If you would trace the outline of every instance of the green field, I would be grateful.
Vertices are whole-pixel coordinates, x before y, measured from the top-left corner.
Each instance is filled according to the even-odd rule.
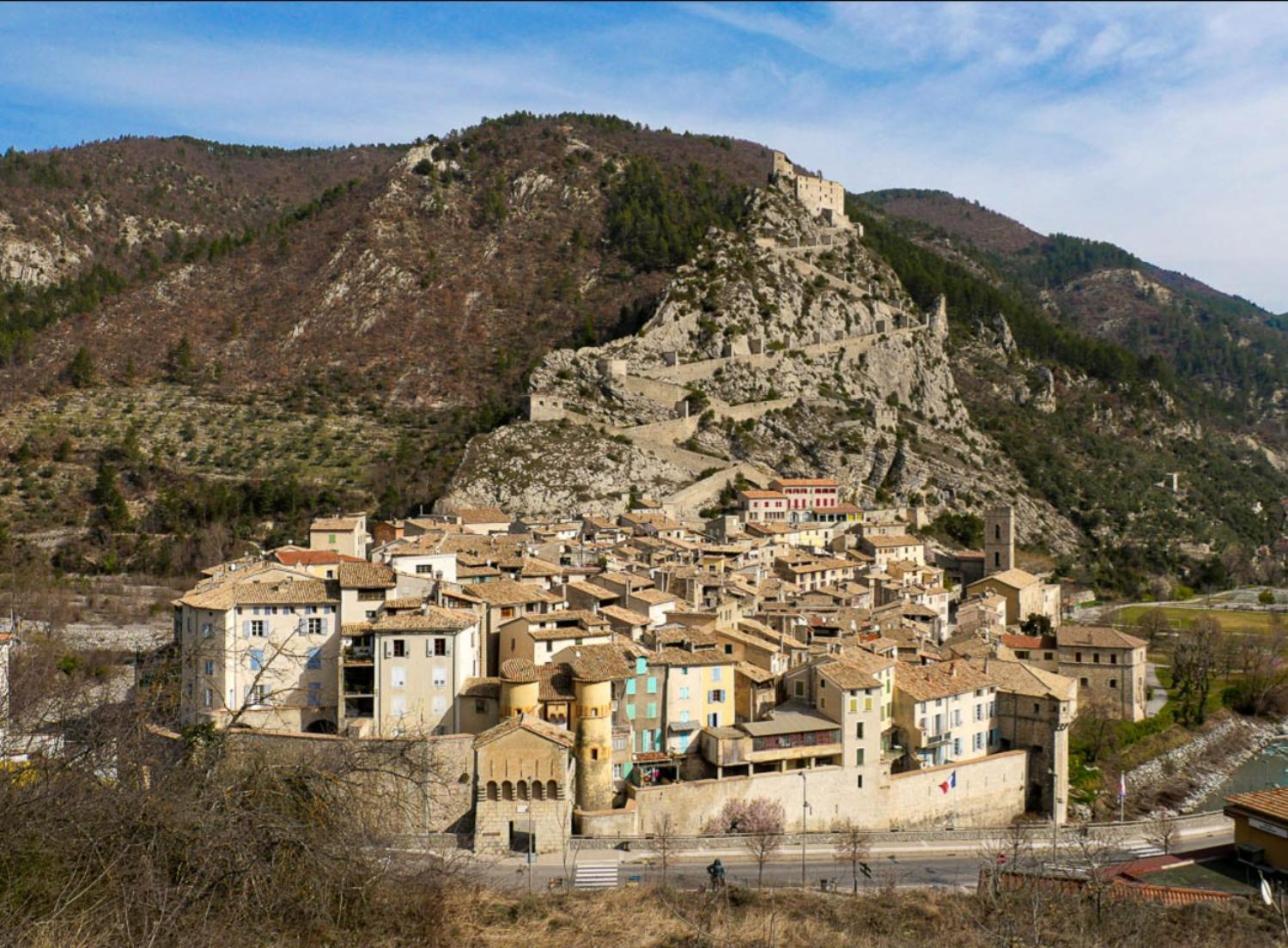
[[[1134,605],[1117,610],[1113,615],[1113,620],[1116,624],[1133,625],[1148,610],[1161,610],[1175,628],[1185,628],[1202,618],[1214,618],[1226,632],[1249,634],[1261,634],[1269,632],[1272,627],[1272,614],[1264,611],[1207,609],[1199,607]]]

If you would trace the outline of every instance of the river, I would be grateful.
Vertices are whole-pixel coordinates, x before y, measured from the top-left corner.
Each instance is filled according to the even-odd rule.
[[[1235,769],[1220,787],[1207,796],[1194,810],[1199,811],[1221,809],[1224,805],[1224,798],[1231,794],[1255,790],[1276,788],[1288,786],[1288,738],[1280,737],[1273,740],[1255,755]]]

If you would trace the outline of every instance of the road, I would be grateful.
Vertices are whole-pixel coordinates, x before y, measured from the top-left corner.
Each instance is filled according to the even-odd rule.
[[[860,891],[888,884],[909,888],[974,888],[980,866],[989,858],[979,840],[942,840],[875,845],[867,861],[874,878],[860,881]],[[570,855],[567,870],[561,853],[538,856],[531,865],[531,881],[525,856],[477,857],[466,855],[461,867],[466,873],[497,887],[544,889],[557,880],[570,878],[573,864],[618,864],[619,881],[645,883],[661,881],[662,873],[656,853],[645,850],[594,849]],[[707,883],[706,866],[717,856],[724,862],[729,883],[756,886],[757,878],[756,860],[735,844],[732,848],[677,852],[670,860],[666,881],[680,888],[697,888]],[[1181,825],[1174,849],[1181,853],[1233,842],[1232,823],[1219,813]],[[806,850],[805,875],[808,888],[818,888],[821,879],[836,880],[839,891],[851,891],[852,879],[850,864],[838,860],[830,847],[814,846]],[[765,885],[799,885],[801,880],[801,849],[786,845],[767,861],[764,872]],[[1126,862],[1148,853],[1147,831],[1130,823],[1115,844],[1114,861]],[[1046,839],[1040,831],[1032,837],[1035,854],[1041,856]],[[420,851],[400,850],[413,860]]]

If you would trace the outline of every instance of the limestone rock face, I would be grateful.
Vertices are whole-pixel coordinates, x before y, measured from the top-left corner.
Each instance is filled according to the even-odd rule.
[[[447,502],[495,502],[515,512],[554,514],[621,509],[632,486],[661,500],[713,502],[722,484],[743,477],[834,475],[856,501],[918,500],[981,509],[1001,501],[1018,504],[1020,538],[1063,550],[1077,541],[1073,527],[1046,504],[1025,498],[1022,478],[991,440],[974,427],[956,386],[948,352],[947,316],[939,302],[926,313],[917,306],[888,265],[866,246],[856,231],[824,226],[787,194],[762,189],[751,196],[747,223],[738,233],[712,231],[692,261],[680,268],[640,333],[597,347],[551,352],[531,374],[530,389],[549,421],[508,427],[474,440],[449,489]],[[551,455],[529,449],[555,425],[588,436]],[[998,344],[1015,349],[1009,328],[999,316]],[[713,484],[710,493],[683,485],[703,479]],[[508,455],[525,459],[508,467],[498,461]],[[1054,392],[1053,378],[1041,391]]]

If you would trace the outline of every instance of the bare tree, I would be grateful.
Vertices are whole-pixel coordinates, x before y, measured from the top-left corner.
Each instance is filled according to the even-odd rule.
[[[1151,821],[1146,833],[1146,840],[1159,848],[1166,854],[1171,854],[1177,839],[1179,826],[1175,818],[1168,812],[1162,811]]]
[[[1178,637],[1173,663],[1173,677],[1178,690],[1177,697],[1182,722],[1189,725],[1203,724],[1206,714],[1206,706],[1213,683],[1223,663],[1228,663],[1229,655],[1225,633],[1219,622],[1209,617],[1202,617]]]
[[[651,838],[649,844],[653,852],[657,854],[662,869],[662,885],[667,886],[669,864],[675,843],[675,832],[674,819],[670,813],[664,813],[654,819]]]
[[[1162,638],[1169,635],[1173,631],[1173,627],[1165,612],[1158,608],[1152,608],[1144,611],[1135,622],[1136,630],[1147,642],[1150,649],[1156,648]]]
[[[836,842],[835,855],[838,861],[849,864],[852,872],[852,893],[858,895],[860,869],[866,877],[870,878],[871,871],[867,863],[871,849],[870,845],[871,839],[870,835],[851,819],[846,819],[833,828],[838,837]]]

